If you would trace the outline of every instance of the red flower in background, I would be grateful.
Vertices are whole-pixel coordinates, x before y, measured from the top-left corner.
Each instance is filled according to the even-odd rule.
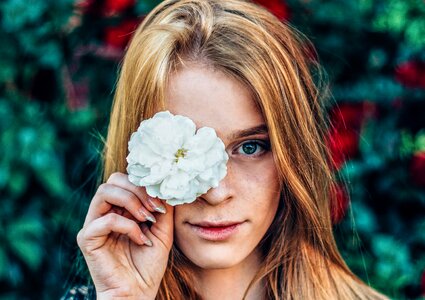
[[[422,294],[420,295],[425,296],[425,269],[422,274],[421,281],[421,290]]]
[[[339,169],[347,159],[351,159],[358,153],[359,137],[359,133],[366,117],[376,115],[376,108],[373,104],[366,102],[360,103],[342,103],[332,108],[330,112],[331,126],[327,142],[330,152],[332,161],[332,165],[335,169]]]
[[[290,12],[288,7],[286,3],[284,1],[278,0],[256,0],[255,2],[263,6],[269,10],[271,12],[278,18],[281,20],[288,20],[290,16]]]
[[[373,103],[367,102],[362,102],[358,103],[341,103],[332,108],[330,112],[330,115],[333,126],[339,129],[348,129],[350,128],[355,129],[359,129],[362,125],[364,121],[365,117],[376,116],[376,107]]]
[[[113,27],[107,27],[105,30],[104,40],[107,45],[115,48],[124,49],[130,40],[133,32],[136,28],[139,23],[139,20],[126,20],[117,26]]]
[[[332,160],[332,164],[335,169],[339,169],[343,165],[345,161],[354,157],[358,153],[359,135],[358,133],[352,130],[339,130],[337,129],[332,131],[328,138],[328,147],[329,147]]]
[[[111,16],[119,14],[135,5],[135,0],[104,0],[100,1],[92,0],[78,0],[74,3],[76,8],[83,13],[87,14],[91,14],[99,16]]]
[[[417,185],[425,187],[425,151],[421,151],[415,153],[412,158],[410,166],[410,170],[411,176],[413,180]]]
[[[396,68],[396,80],[407,87],[414,88],[425,88],[425,62],[419,61],[409,61],[404,63],[403,63]]]
[[[336,224],[342,221],[346,213],[349,206],[349,199],[348,194],[345,187],[343,185],[337,184],[332,191],[333,194],[331,198],[330,209],[331,207],[331,220],[333,224]]]

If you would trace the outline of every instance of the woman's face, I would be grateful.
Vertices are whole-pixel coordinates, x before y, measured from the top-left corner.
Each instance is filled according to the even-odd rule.
[[[224,73],[204,67],[192,65],[181,69],[171,76],[166,96],[168,109],[171,113],[183,115],[192,119],[198,128],[206,126],[214,128],[224,143],[229,157],[227,165],[227,174],[218,187],[210,189],[193,203],[175,206],[175,242],[181,250],[194,264],[203,269],[230,268],[242,262],[249,262],[247,258],[258,259],[256,248],[272,222],[277,210],[280,193],[280,186],[263,117],[256,107],[249,91],[242,83]]]

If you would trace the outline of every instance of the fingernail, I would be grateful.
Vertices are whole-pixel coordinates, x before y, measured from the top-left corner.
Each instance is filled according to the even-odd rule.
[[[141,209],[140,208],[139,213],[147,219],[145,220],[147,220],[153,223],[156,223],[156,220],[154,216],[148,213]]]
[[[156,221],[155,217],[151,216],[148,215],[146,218],[147,220],[153,223],[156,223]]]
[[[154,210],[160,213],[164,214],[166,213],[166,209],[163,205],[159,205],[159,206],[154,207]]]
[[[153,245],[152,241],[145,236],[144,235],[140,235],[141,239],[143,240],[144,244],[150,247],[154,246]]]
[[[149,203],[155,211],[160,213],[165,214],[166,212],[166,207],[161,204],[155,204],[155,202],[150,198],[148,198],[148,201]]]

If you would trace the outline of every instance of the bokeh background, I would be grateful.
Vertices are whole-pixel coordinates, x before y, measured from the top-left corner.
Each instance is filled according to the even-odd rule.
[[[134,28],[159,1],[111,0],[5,0],[0,2],[0,204],[0,299],[59,299],[68,286],[84,280],[84,263],[79,259],[75,236],[81,226],[99,176],[99,157],[106,130],[114,87],[123,52]],[[289,21],[313,41],[320,61],[327,71],[333,96],[329,111],[334,126],[329,132],[329,146],[333,154],[335,173],[340,180],[337,201],[331,207],[337,241],[342,254],[353,271],[372,286],[395,299],[423,299],[425,295],[425,9],[424,0],[258,0],[284,22]]]

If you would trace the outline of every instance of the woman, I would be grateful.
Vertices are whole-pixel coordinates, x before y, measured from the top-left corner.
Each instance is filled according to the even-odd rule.
[[[318,68],[310,57],[306,40],[287,24],[283,24],[270,13],[254,4],[238,0],[185,0],[181,1],[169,0],[163,2],[150,13],[135,32],[124,59],[113,106],[104,156],[104,183],[98,189],[90,205],[84,225],[76,237],[91,274],[98,299],[387,299],[352,275],[338,252],[332,232],[329,208],[334,184],[324,139],[325,125],[322,100],[312,78]],[[160,199],[148,197],[145,188],[133,185],[125,174],[128,141],[140,122],[163,110],[189,117],[199,127],[207,126],[215,129],[228,154],[227,175],[218,185],[188,204],[170,206]]]

